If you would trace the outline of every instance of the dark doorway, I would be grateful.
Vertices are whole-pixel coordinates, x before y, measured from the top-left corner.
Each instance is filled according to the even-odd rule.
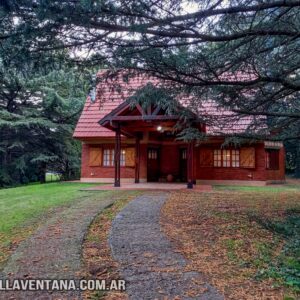
[[[159,149],[157,148],[148,148],[147,159],[147,181],[150,182],[157,182],[159,179],[159,173],[160,169],[159,164]]]
[[[179,151],[180,170],[180,181],[185,182],[187,181],[187,149],[185,148],[181,148]]]

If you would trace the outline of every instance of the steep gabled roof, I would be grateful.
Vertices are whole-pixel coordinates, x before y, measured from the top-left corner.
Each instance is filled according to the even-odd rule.
[[[109,114],[123,103],[129,97],[133,95],[136,90],[146,85],[150,82],[155,86],[159,86],[164,83],[157,78],[148,76],[147,74],[137,74],[134,76],[127,77],[125,72],[119,72],[117,76],[107,76],[109,71],[105,70],[98,73],[99,82],[96,89],[96,98],[93,103],[88,96],[74,132],[73,137],[80,139],[103,137],[111,138],[115,136],[114,132],[100,125],[99,121]],[[237,115],[232,112],[219,107],[213,100],[202,101],[202,102],[196,109],[197,113],[206,117],[207,121],[206,128],[207,135],[216,135],[238,133],[244,132],[252,126],[256,122],[255,118],[251,116],[243,117]],[[189,101],[189,97],[183,97],[179,100],[182,105],[187,106]]]

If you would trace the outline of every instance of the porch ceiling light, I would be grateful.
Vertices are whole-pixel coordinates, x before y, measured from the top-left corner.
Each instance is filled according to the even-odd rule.
[[[157,131],[162,131],[162,126],[157,126]]]

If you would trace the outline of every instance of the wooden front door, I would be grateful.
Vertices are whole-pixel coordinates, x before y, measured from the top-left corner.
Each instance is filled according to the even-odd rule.
[[[187,181],[187,149],[185,148],[181,148],[179,152],[180,171],[180,181],[185,182]]]
[[[159,179],[160,168],[159,165],[159,149],[157,148],[148,148],[147,159],[147,181],[150,182],[157,182]]]

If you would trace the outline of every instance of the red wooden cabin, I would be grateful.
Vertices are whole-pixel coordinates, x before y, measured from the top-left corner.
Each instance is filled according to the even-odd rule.
[[[205,124],[195,120],[195,127],[207,134],[208,138],[198,145],[192,142],[177,141],[173,131],[173,127],[180,117],[179,115],[168,115],[159,107],[149,107],[145,110],[139,105],[132,107],[126,102],[127,98],[133,94],[135,90],[146,85],[149,81],[155,84],[160,82],[156,79],[150,78],[145,75],[137,75],[124,82],[120,75],[115,78],[101,81],[97,86],[95,102],[88,97],[74,133],[74,138],[82,140],[81,182],[110,182],[117,186],[124,182],[186,182],[191,189],[195,183],[204,183],[259,184],[263,185],[270,182],[282,182],[285,178],[285,166],[284,149],[282,143],[275,142],[261,141],[238,147],[221,147],[224,141],[224,136],[229,133],[241,133],[251,124],[251,118],[241,118],[221,128],[216,124]],[[216,109],[210,101],[204,110],[206,114],[225,114]],[[103,77],[103,72],[97,75]]]

